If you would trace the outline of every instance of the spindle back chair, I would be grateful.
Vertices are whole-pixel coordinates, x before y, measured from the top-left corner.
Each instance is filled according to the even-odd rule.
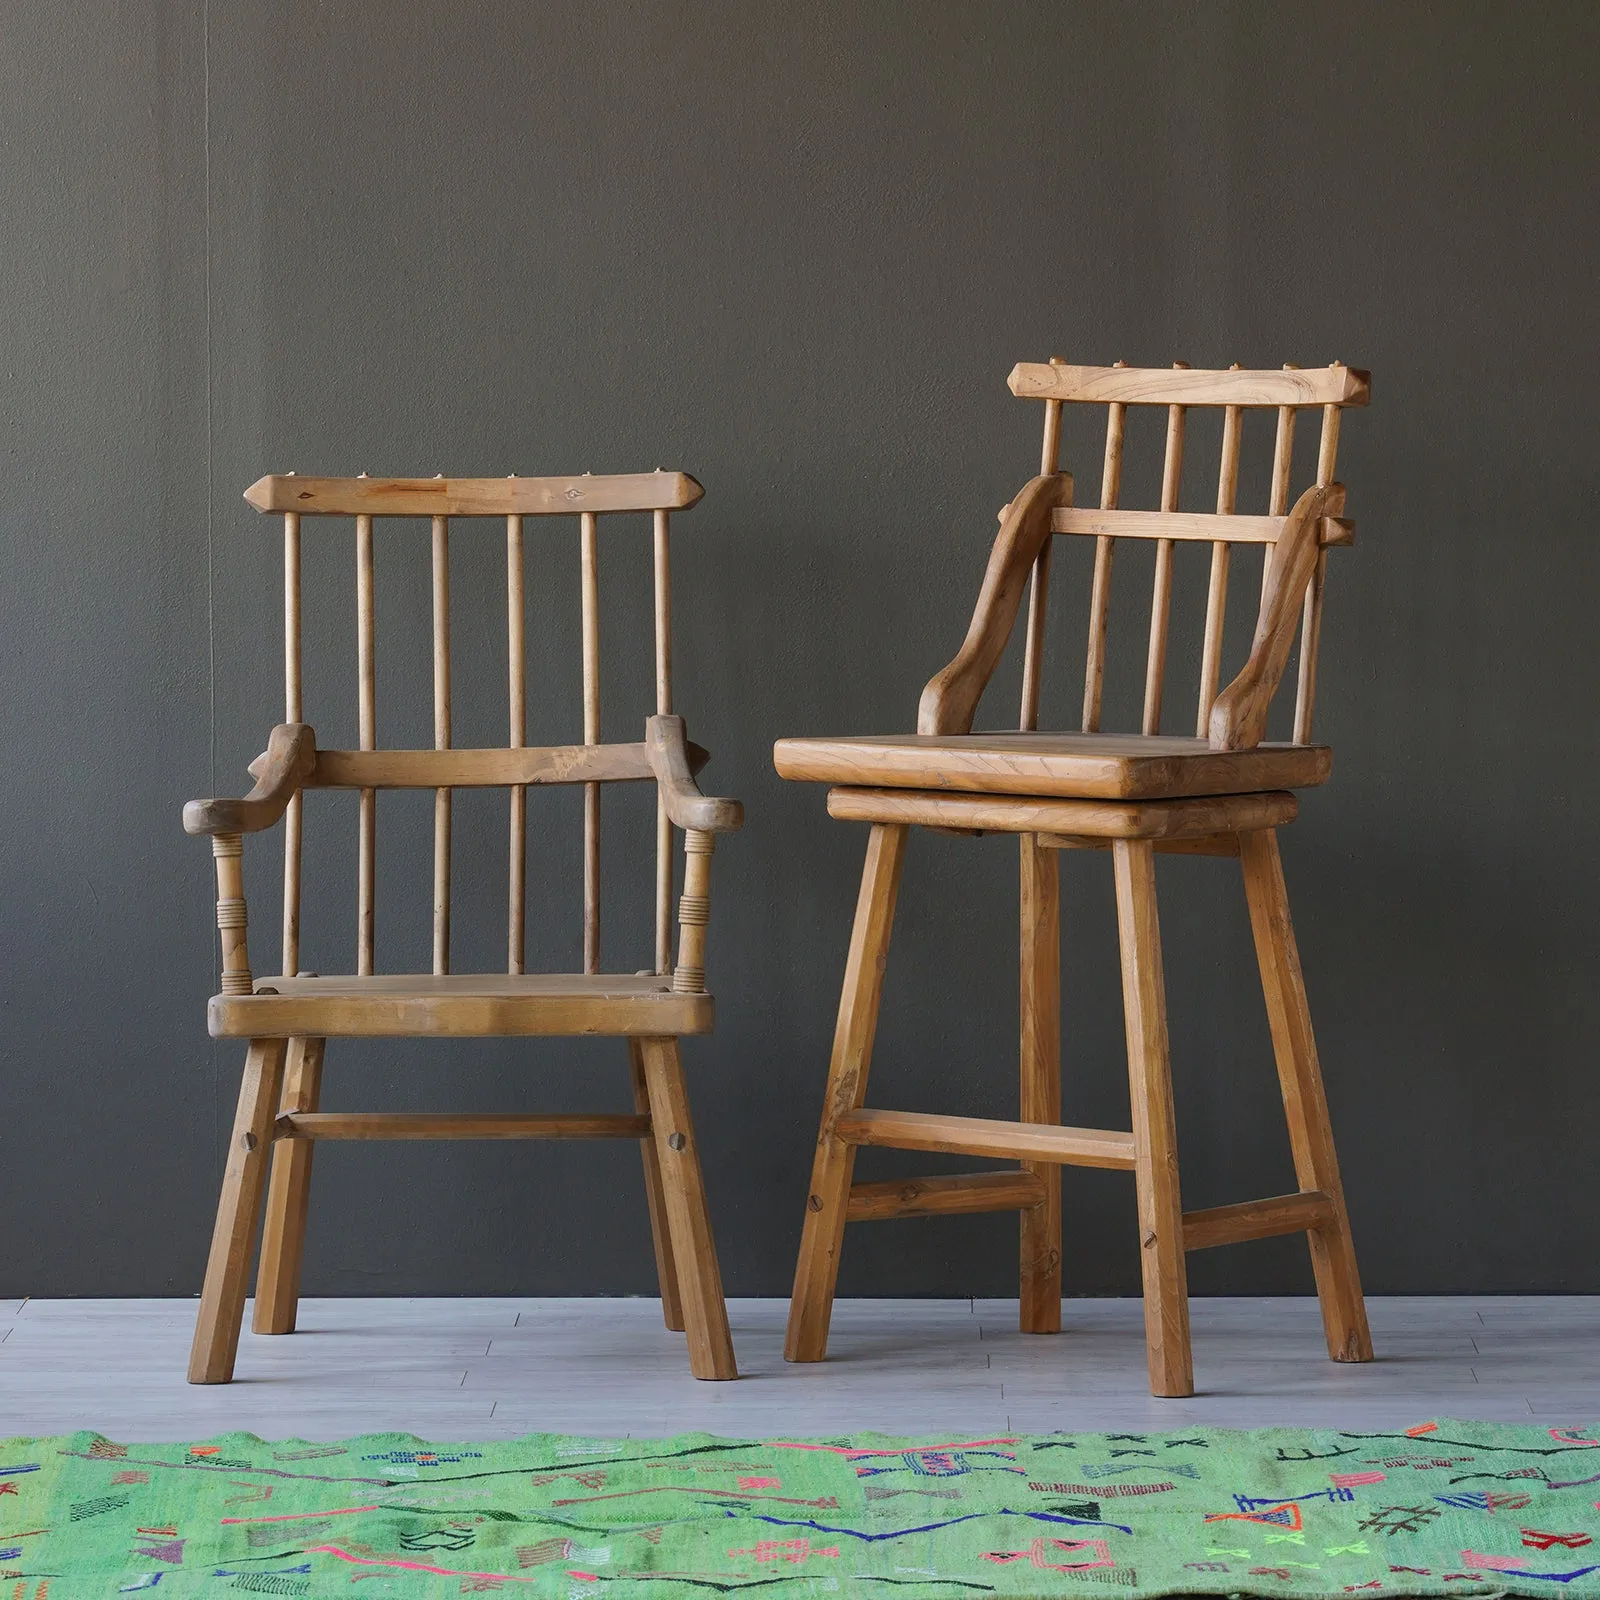
[[[736,1374],[677,1039],[711,1030],[714,1004],[704,985],[710,861],[716,834],[742,825],[738,802],[702,796],[693,780],[707,753],[690,743],[673,708],[669,514],[695,505],[704,491],[687,474],[660,471],[636,475],[485,479],[263,477],[244,496],[253,507],[284,519],[285,718],[250,769],[257,786],[245,799],[191,801],[183,825],[214,842],[222,952],[220,991],[209,1004],[210,1033],[250,1041],[190,1365],[190,1382],[228,1382],[234,1368],[251,1251],[272,1153],[253,1327],[258,1334],[294,1331],[314,1141],[345,1138],[637,1138],[640,1142],[666,1325],[688,1332],[691,1367],[698,1378],[733,1378]],[[325,1041],[330,1037],[611,1035],[628,1038],[635,1110],[632,1115],[364,1113],[319,1110]],[[388,518],[427,518],[431,526],[433,749],[385,749],[377,742],[375,528]],[[452,745],[450,525],[461,519],[499,518],[505,528],[508,731],[504,746],[463,750]],[[581,570],[582,744],[527,746],[525,520],[576,516]],[[305,517],[354,518],[358,750],[320,749],[303,710],[301,538]],[[655,708],[636,743],[602,743],[600,733],[599,519],[637,511],[652,515]],[[657,793],[653,969],[618,976],[600,972],[600,789],[611,781],[654,781]],[[582,973],[525,972],[529,787],[578,783],[584,787]],[[489,786],[509,789],[507,954],[504,974],[453,974],[451,960],[452,792]],[[377,790],[434,790],[431,974],[378,974],[375,966]],[[359,799],[354,973],[330,978],[299,971],[304,790],[353,790]],[[250,968],[242,871],[242,837],[283,819],[282,975],[259,980]],[[684,831],[686,859],[676,964],[671,949],[674,826]]]
[[[830,783],[829,815],[873,824],[841,1001],[785,1349],[790,1360],[822,1360],[846,1221],[1012,1209],[1021,1211],[1021,1324],[1024,1332],[1060,1331],[1061,1164],[1132,1169],[1137,1183],[1151,1391],[1164,1396],[1193,1393],[1184,1250],[1302,1230],[1308,1234],[1330,1355],[1341,1362],[1371,1360],[1371,1344],[1274,831],[1297,814],[1292,789],[1324,781],[1332,752],[1311,742],[1327,551],[1354,538],[1334,472],[1342,409],[1368,401],[1368,375],[1346,367],[1246,371],[1075,367],[1059,360],[1014,368],[1011,392],[1044,402],[1042,469],[1006,507],[962,650],[923,690],[916,735],[779,740],[774,757],[781,776]],[[1021,848],[1021,1122],[865,1109],[866,1080],[907,833],[913,825],[966,834],[1016,832]],[[1181,1209],[1154,872],[1156,852],[1240,857],[1300,1188],[1297,1194],[1185,1214]],[[1111,848],[1116,874],[1133,1125],[1130,1133],[1060,1127],[1059,849]],[[1068,733],[1038,729],[1053,534],[1095,539],[1080,727]],[[1121,539],[1155,541],[1140,733],[1102,732],[1113,559]],[[1161,735],[1176,551],[1197,542],[1211,555],[1193,737]],[[1018,1170],[851,1186],[855,1151],[861,1144],[1011,1157]],[[1166,408],[1167,429],[1158,508],[1123,509],[1121,491],[1127,410],[1140,405]],[[1098,509],[1074,506],[1072,477],[1059,469],[1063,405],[1105,405],[1107,423]],[[1261,589],[1249,659],[1219,692],[1232,552],[1239,544],[1263,548]],[[1195,406],[1221,409],[1221,456],[1214,513],[1180,509],[1186,417]],[[1016,731],[971,732],[978,705],[1010,637],[1028,589],[1020,718]],[[1275,414],[1275,439],[1266,514],[1236,509],[1245,415],[1255,409]],[[1314,482],[1290,505],[1296,419],[1307,408],[1322,420]],[[1267,715],[1299,633],[1293,738],[1266,741]]]

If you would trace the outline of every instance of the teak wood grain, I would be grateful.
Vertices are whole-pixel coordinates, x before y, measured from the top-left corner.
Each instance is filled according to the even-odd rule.
[[[781,777],[828,784],[829,816],[871,826],[795,1277],[785,1355],[796,1361],[823,1360],[845,1223],[1014,1209],[1021,1214],[1020,1313],[1023,1330],[1058,1330],[1063,1262],[1058,1165],[1081,1164],[1131,1171],[1135,1180],[1151,1392],[1166,1397],[1193,1393],[1185,1251],[1303,1231],[1309,1241],[1331,1356],[1366,1361],[1372,1352],[1274,833],[1298,814],[1294,791],[1327,780],[1333,755],[1310,737],[1329,550],[1354,539],[1335,465],[1342,408],[1368,402],[1369,375],[1348,367],[1213,370],[1075,366],[1058,358],[1013,370],[1012,392],[1044,402],[1040,470],[1004,508],[970,624],[959,651],[925,686],[914,733],[779,739],[773,756]],[[907,832],[912,826],[964,837],[1015,833],[1020,846],[1020,1102],[1017,1122],[866,1107],[865,1085]],[[1156,854],[1207,855],[1241,862],[1300,1191],[1183,1213],[1155,874]],[[1133,1129],[1129,1132],[1061,1127],[1058,851],[1109,849],[1115,878]],[[1080,731],[1040,728],[1054,534],[1094,539]],[[1138,734],[1103,731],[1116,544],[1124,538],[1155,541]],[[1191,738],[1160,732],[1176,666],[1170,647],[1180,565],[1204,552],[1210,561]],[[851,1184],[855,1149],[868,1146],[1009,1158],[1017,1171]],[[1129,405],[1167,408],[1158,508],[1121,505]],[[1068,404],[1105,406],[1106,429],[1098,508],[1075,506],[1071,470],[1061,459],[1062,409]],[[1224,683],[1230,578],[1236,546],[1260,548],[1264,561],[1250,651]],[[1199,406],[1223,412],[1213,513],[1182,505],[1189,412]],[[1028,590],[1018,729],[972,732],[985,691],[1012,637]],[[1272,465],[1265,513],[1239,510],[1237,488],[1255,410],[1272,414]],[[1310,407],[1322,413],[1315,480],[1292,505],[1296,419]],[[1292,742],[1267,739],[1269,713],[1297,643]]]
[[[744,821],[738,801],[701,794],[695,777],[708,759],[673,709],[669,513],[694,505],[703,491],[686,473],[632,475],[485,479],[263,477],[245,496],[258,510],[282,513],[284,548],[285,716],[250,769],[257,782],[248,796],[191,801],[183,815],[187,831],[212,838],[222,979],[207,1011],[212,1034],[251,1041],[190,1365],[193,1382],[225,1382],[233,1375],[246,1283],[270,1160],[254,1331],[287,1334],[296,1323],[313,1150],[322,1141],[630,1138],[640,1143],[665,1324],[686,1333],[692,1373],[713,1380],[737,1376],[679,1050],[680,1036],[709,1032],[715,1006],[706,984],[712,844]],[[330,1038],[591,1036],[627,1039],[633,1113],[322,1111],[325,1042]],[[578,522],[582,605],[582,744],[528,748],[528,580],[525,518],[573,517]],[[420,518],[429,534],[433,749],[382,749],[378,743],[376,570],[382,521]],[[506,745],[492,748],[455,748],[451,580],[457,519],[495,518],[505,531]],[[653,705],[637,743],[601,742],[601,526],[608,513],[648,512],[655,623]],[[357,750],[320,749],[304,703],[304,644],[303,541],[313,523],[331,516],[354,520]],[[529,809],[548,785],[584,786],[582,972],[526,973]],[[600,966],[600,828],[602,787],[613,782],[653,782],[657,792],[655,896],[646,970],[606,973]],[[454,789],[492,787],[509,790],[505,973],[452,973]],[[383,973],[378,969],[377,794],[384,789],[434,790],[430,973]],[[354,791],[357,807],[355,972],[320,976],[300,971],[300,895],[306,790]],[[257,980],[249,954],[243,839],[284,821],[282,975]],[[686,864],[675,961],[672,956],[673,830],[683,830]]]

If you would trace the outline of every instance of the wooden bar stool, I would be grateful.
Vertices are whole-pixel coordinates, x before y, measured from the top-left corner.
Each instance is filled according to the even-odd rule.
[[[714,836],[742,825],[739,802],[702,796],[692,776],[708,759],[672,712],[669,512],[695,505],[704,491],[687,474],[657,473],[563,478],[413,479],[263,477],[244,496],[259,511],[284,515],[286,718],[250,770],[258,783],[246,799],[193,801],[183,811],[186,831],[213,838],[222,947],[221,991],[208,1005],[211,1035],[250,1041],[188,1373],[191,1383],[229,1382],[233,1373],[252,1249],[271,1157],[253,1327],[260,1334],[294,1331],[313,1149],[321,1139],[628,1138],[640,1141],[666,1326],[687,1333],[691,1371],[700,1379],[733,1379],[737,1374],[679,1052],[679,1036],[710,1032],[714,1013],[703,970]],[[319,1109],[325,1040],[337,1037],[461,1037],[616,1035],[628,1040],[635,1111],[628,1115],[326,1112]],[[374,525],[384,517],[431,519],[434,749],[381,749],[376,739]],[[506,538],[509,731],[504,748],[452,749],[449,531],[453,518],[501,518]],[[524,519],[576,515],[581,559],[583,743],[560,747],[526,747]],[[359,750],[318,749],[314,730],[301,720],[301,518],[345,515],[355,519]],[[598,522],[602,514],[649,512],[653,523],[656,709],[638,743],[600,742]],[[582,972],[534,975],[524,971],[528,787],[551,783],[585,786]],[[507,964],[504,974],[461,975],[451,972],[451,791],[485,786],[510,790]],[[375,962],[376,794],[381,788],[434,790],[432,973],[378,975]],[[600,969],[600,788],[612,781],[654,781],[657,800],[653,969],[606,975]],[[355,973],[330,978],[298,971],[303,791],[350,790],[359,796]],[[282,976],[255,979],[247,955],[241,837],[284,820]],[[684,829],[686,854],[677,963],[671,961],[672,828]]]
[[[1370,1361],[1371,1344],[1275,834],[1298,810],[1291,790],[1326,780],[1332,752],[1309,742],[1327,547],[1352,541],[1334,468],[1342,407],[1367,403],[1368,375],[1348,368],[1214,371],[1076,367],[1057,361],[1015,367],[1011,392],[1045,402],[1043,467],[1004,510],[966,642],[924,689],[916,735],[781,740],[774,753],[783,778],[830,783],[829,815],[871,824],[801,1242],[785,1352],[791,1362],[823,1359],[846,1222],[1007,1209],[1021,1211],[1021,1330],[1045,1334],[1061,1328],[1061,1164],[1131,1170],[1135,1175],[1151,1392],[1165,1397],[1193,1394],[1185,1251],[1300,1231],[1308,1236],[1329,1351],[1336,1362]],[[867,1108],[867,1078],[907,833],[912,825],[966,834],[1017,833],[1021,852],[1021,1119],[1013,1122]],[[1189,1213],[1182,1211],[1154,871],[1156,852],[1237,856],[1241,862],[1299,1188],[1294,1194]],[[1132,1112],[1131,1132],[1061,1127],[1058,857],[1061,848],[1111,849],[1115,874]],[[1088,535],[1095,544],[1081,732],[1036,731],[1052,534]],[[1141,733],[1100,732],[1113,552],[1122,537],[1157,541]],[[1211,550],[1195,738],[1160,734],[1175,549],[1195,541]],[[1132,404],[1168,408],[1160,510],[1119,508],[1126,410]],[[855,1152],[864,1145],[1001,1157],[1018,1168],[962,1176],[851,1185]],[[1108,420],[1099,510],[1074,508],[1071,476],[1058,469],[1061,408],[1066,403],[1106,405]],[[1218,694],[1231,550],[1256,545],[1265,555],[1260,604],[1249,661]],[[1178,510],[1186,410],[1198,406],[1223,408],[1221,463],[1215,515]],[[1031,573],[1019,730],[972,734],[976,706],[1008,642]],[[1244,411],[1275,411],[1276,435],[1268,515],[1235,512]],[[1316,482],[1289,507],[1294,429],[1300,408],[1321,412]],[[1298,632],[1301,638],[1292,743],[1266,741],[1267,713]]]

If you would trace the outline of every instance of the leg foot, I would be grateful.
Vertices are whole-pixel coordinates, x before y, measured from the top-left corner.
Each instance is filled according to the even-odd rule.
[[[256,1334],[286,1334],[295,1331],[314,1145],[313,1140],[281,1140],[273,1145],[252,1327]],[[281,1111],[315,1112],[319,1105],[325,1040],[297,1038],[289,1041]]]
[[[1291,921],[1275,830],[1260,830],[1240,835],[1241,862],[1298,1181],[1302,1190],[1320,1189],[1335,1200],[1335,1220],[1308,1235],[1330,1358],[1342,1362],[1366,1362],[1374,1356],[1297,947]]]
[[[737,1374],[720,1274],[676,1038],[649,1038],[641,1041],[641,1051],[684,1319],[692,1374],[700,1379],[735,1379]]]
[[[239,1336],[252,1248],[259,1215],[273,1121],[277,1111],[286,1051],[285,1039],[251,1040],[227,1154],[224,1177],[188,1373],[190,1383],[221,1383],[231,1381]]]
[[[785,1358],[792,1362],[821,1361],[825,1355],[854,1163],[855,1148],[834,1137],[837,1118],[863,1104],[897,893],[903,864],[907,826],[879,824],[871,830],[843,984],[825,1100],[809,1191],[787,1330]]]
[[[1168,1030],[1155,888],[1153,847],[1148,840],[1118,840],[1113,845],[1136,1164],[1135,1168],[1148,1359],[1152,1394],[1165,1397],[1184,1397],[1194,1394],[1175,1120],[1170,1074]]]

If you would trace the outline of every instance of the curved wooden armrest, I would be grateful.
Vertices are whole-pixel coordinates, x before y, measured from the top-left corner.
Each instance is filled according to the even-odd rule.
[[[313,727],[303,724],[283,724],[272,729],[267,750],[247,768],[258,781],[249,795],[239,799],[208,799],[191,801],[184,807],[183,826],[190,835],[236,835],[266,829],[277,822],[316,764],[316,747]]]
[[[703,796],[693,775],[704,764],[706,753],[687,741],[684,719],[674,715],[656,715],[646,719],[646,745],[668,817],[674,825],[684,830],[714,833],[736,831],[744,824],[743,806],[738,800]]]
[[[1034,477],[1014,498],[1003,517],[991,554],[968,633],[956,657],[925,686],[919,706],[918,732],[923,735],[970,733],[978,702],[1006,646],[1030,572],[1051,533],[1051,512],[1072,502],[1072,475],[1059,473]]]
[[[1268,712],[1292,648],[1304,596],[1320,555],[1323,517],[1340,515],[1345,505],[1345,486],[1334,484],[1306,490],[1291,510],[1273,553],[1249,659],[1234,680],[1215,698],[1209,718],[1209,746],[1216,751],[1254,749],[1265,735]]]

